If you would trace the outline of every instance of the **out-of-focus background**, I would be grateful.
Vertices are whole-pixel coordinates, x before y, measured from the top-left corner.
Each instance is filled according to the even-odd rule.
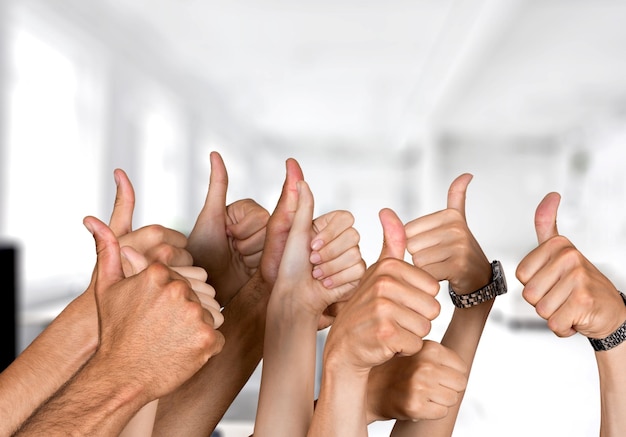
[[[365,261],[375,261],[382,240],[377,211],[390,206],[406,221],[445,207],[447,186],[460,172],[474,173],[467,200],[467,221],[489,258],[503,261],[511,292],[497,300],[478,355],[454,436],[597,436],[599,413],[596,371],[592,351],[584,338],[557,339],[521,297],[521,285],[515,278],[515,266],[536,244],[533,223],[534,208],[546,193],[557,190],[563,197],[559,213],[559,228],[620,287],[624,282],[626,223],[626,4],[623,0],[405,0],[389,2],[367,0],[299,1],[275,0],[183,1],[161,0],[0,0],[0,252],[4,266],[15,264],[16,279],[2,286],[5,329],[16,327],[15,343],[4,345],[9,354],[21,351],[71,299],[85,289],[95,258],[92,238],[80,223],[86,214],[108,219],[114,199],[113,168],[125,168],[137,189],[136,227],[156,222],[188,233],[203,202],[210,171],[208,155],[214,149],[222,153],[230,176],[229,201],[251,196],[271,211],[277,200],[288,156],[298,159],[316,197],[316,215],[335,209],[348,209],[355,215]],[[256,372],[218,428],[222,437],[247,436],[252,430],[260,371]],[[451,310],[445,291],[439,296],[444,309],[428,338],[440,339]],[[391,423],[371,425],[371,436],[388,435]]]

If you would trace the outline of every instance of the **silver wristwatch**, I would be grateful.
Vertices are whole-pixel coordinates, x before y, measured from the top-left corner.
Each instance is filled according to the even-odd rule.
[[[460,295],[456,294],[449,284],[449,293],[454,305],[459,308],[469,308],[495,298],[496,296],[504,294],[507,292],[507,285],[505,276],[500,261],[495,260],[491,263],[492,271],[492,279],[490,283],[480,289],[468,294]]]
[[[617,346],[623,342],[626,338],[626,320],[619,328],[607,337],[600,339],[588,338],[592,346],[595,351],[606,351],[611,349]],[[620,291],[620,295],[626,306],[626,296]]]

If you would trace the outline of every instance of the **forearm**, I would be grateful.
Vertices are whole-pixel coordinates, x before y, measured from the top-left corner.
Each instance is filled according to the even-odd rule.
[[[348,371],[343,371],[337,366],[331,364],[324,367],[320,392],[309,431],[307,437],[364,437],[368,435],[367,424],[367,390],[368,372],[361,373]]]
[[[257,367],[262,357],[267,302],[269,297],[269,287],[256,274],[240,291],[223,310],[224,322],[220,329],[226,340],[222,351],[208,361],[206,365],[184,384],[172,393],[160,399],[154,431],[155,436],[183,435],[188,436],[207,436],[213,431],[231,404]]]
[[[275,437],[282,436],[288,437],[306,435],[313,412],[317,329],[318,315],[308,313],[298,308],[288,296],[275,295],[274,291],[269,303],[264,346],[262,376],[254,432],[255,437],[271,436]],[[299,290],[291,290],[293,294]]]
[[[97,345],[97,320],[95,302],[93,294],[84,293],[68,305],[64,310],[0,375],[0,417],[4,417],[0,424],[0,435],[8,435],[32,414],[34,410],[57,391],[92,355]]]
[[[455,351],[467,365],[470,372],[481,337],[489,314],[494,302],[492,300],[471,308],[455,309],[450,323],[442,339],[441,344]],[[392,437],[417,436],[431,436],[436,437],[450,436],[453,431],[464,394],[463,391],[456,406],[452,407],[445,418],[436,420],[423,420],[418,422],[398,421],[395,426],[392,433]]]
[[[121,374],[107,371],[110,367],[106,364],[100,365],[91,360],[51,398],[42,405],[21,427],[14,436],[27,436],[76,435],[118,435],[128,421],[147,400],[141,387],[133,385],[132,381],[124,381]]]
[[[626,411],[626,374],[624,371],[624,363],[626,363],[626,343],[622,344],[610,350],[597,352],[595,354],[599,372],[601,400],[601,426],[600,437],[612,437],[623,436],[626,432],[626,416],[623,411]]]

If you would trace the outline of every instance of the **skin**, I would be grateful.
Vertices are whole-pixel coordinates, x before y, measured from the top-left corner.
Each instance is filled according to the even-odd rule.
[[[297,206],[297,182],[305,179],[296,160],[289,158],[286,162],[286,175],[280,197],[266,225],[266,235],[259,264],[252,276],[232,298],[223,310],[225,320],[220,329],[227,341],[221,353],[213,358],[189,380],[167,397],[160,399],[153,435],[168,435],[203,436],[210,435],[260,362],[263,353],[268,301],[277,279],[280,265]],[[310,223],[312,235],[310,258],[314,277],[328,289],[351,280],[339,267],[343,261],[337,262],[343,252],[337,249],[343,246],[343,232],[337,231],[345,225],[340,215],[333,212],[318,217]],[[243,259],[237,255],[230,259]],[[321,323],[330,323],[324,318]],[[211,237],[203,241],[213,241]]]
[[[25,349],[0,375],[0,415],[4,418],[0,423],[0,435],[10,435],[40,405],[60,388],[93,355],[98,343],[98,319],[94,291],[95,275],[87,289],[69,304]],[[192,265],[191,255],[184,249],[188,239],[181,233],[158,225],[146,226],[136,230],[132,230],[132,217],[135,201],[133,188],[126,174],[121,169],[115,169],[114,176],[117,187],[115,202],[110,219],[110,228],[118,239],[120,246],[132,248],[144,257],[148,263],[159,262],[174,268]],[[134,274],[133,267],[127,257],[121,257],[124,274],[129,276]]]
[[[136,275],[125,278],[122,266],[122,252],[114,232],[95,217],[87,217],[84,222],[96,241],[97,260],[94,289],[98,318],[98,345],[94,354],[77,373],[27,419],[15,435],[91,435],[95,434],[118,435],[130,419],[143,405],[170,392],[187,379],[223,347],[224,337],[213,327],[215,323],[210,311],[203,308],[187,279],[161,263],[155,262]],[[127,247],[124,253],[128,258],[133,250]]]
[[[368,411],[368,423],[393,419],[409,421],[441,419],[447,415],[450,409],[460,402],[460,393],[465,390],[468,380],[468,369],[466,363],[452,350],[432,340],[423,340],[423,348],[412,356],[396,356],[382,365],[372,368],[369,376],[367,393]]]
[[[209,276],[208,281],[217,291],[216,299],[222,306],[226,306],[243,285],[250,280],[259,265],[265,239],[269,212],[251,199],[241,199],[226,207],[226,200],[228,184],[228,174],[222,158],[216,151],[210,154],[211,168],[210,180],[205,201],[189,237],[187,249],[193,257],[195,264],[205,269]]]
[[[306,434],[313,413],[316,343],[318,326],[326,324],[323,314],[326,308],[335,303],[349,298],[365,269],[365,264],[358,249],[359,235],[352,227],[353,217],[346,211],[334,212],[333,221],[339,225],[330,245],[337,254],[335,266],[347,283],[338,283],[335,287],[326,288],[322,282],[314,278],[314,267],[310,260],[313,240],[315,233],[311,228],[313,213],[313,196],[305,181],[297,181],[297,206],[274,288],[269,301],[265,337],[264,359],[254,436],[289,436]]]
[[[456,294],[468,294],[488,284],[491,280],[491,270],[490,263],[468,227],[465,214],[466,190],[472,178],[471,174],[462,174],[451,183],[448,193],[446,209],[410,222],[406,226],[408,242],[407,246],[415,265],[430,273],[439,281],[448,280]],[[495,300],[491,300],[470,308],[455,309],[447,329],[441,341],[441,345],[451,350],[465,363],[464,367],[457,364],[454,368],[458,371],[464,370],[467,379],[489,314]],[[420,417],[412,417],[413,421],[409,420],[397,420],[391,436],[451,436],[453,431],[464,394],[463,390],[458,393],[457,402],[452,405],[447,405],[447,413],[443,408],[439,409],[440,417],[414,422]]]
[[[547,322],[549,328],[559,337],[567,337],[579,333],[590,338],[604,338],[616,330],[626,319],[626,307],[615,286],[566,238],[560,235],[557,226],[557,214],[560,198],[559,193],[548,193],[538,206],[535,215],[535,227],[539,245],[519,263],[516,273],[517,277],[524,286],[522,295]],[[623,343],[613,349],[595,352],[599,372],[601,401],[601,437],[622,436],[626,431],[626,419],[623,414],[626,408],[626,378],[622,369],[626,356],[626,347]]]
[[[424,336],[429,332],[432,320],[439,314],[440,307],[435,297],[439,289],[439,284],[431,275],[403,260],[406,247],[406,238],[403,225],[395,213],[387,208],[380,212],[380,218],[383,228],[384,244],[378,261],[367,269],[354,294],[340,310],[329,332],[324,350],[322,385],[308,436],[367,436],[367,398],[368,378],[373,368],[389,361],[395,356],[412,356],[422,349]]]

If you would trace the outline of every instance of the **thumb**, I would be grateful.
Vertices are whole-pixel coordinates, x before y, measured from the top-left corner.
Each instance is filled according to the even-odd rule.
[[[465,212],[466,192],[469,184],[473,178],[473,174],[465,173],[456,178],[451,184],[448,191],[447,204],[447,208],[459,211],[464,218],[466,217]]]
[[[220,153],[214,151],[210,153],[211,170],[208,190],[204,208],[207,209],[212,217],[219,216],[225,216],[225,210],[228,182],[228,176],[226,168]]]
[[[94,237],[96,245],[97,260],[95,272],[96,276],[95,290],[97,295],[100,290],[105,289],[124,278],[121,262],[120,248],[116,237],[110,228],[101,221],[94,217],[88,216],[83,221],[86,228],[91,232]]]
[[[122,257],[121,260],[125,277],[132,276],[141,272],[147,268],[148,264],[146,257],[128,245],[121,248]]]
[[[309,186],[304,180],[296,182],[298,197],[297,207],[292,226],[292,230],[303,233],[303,235],[310,235],[311,229],[311,224],[313,220],[314,202],[314,198]]]
[[[132,221],[135,202],[135,195],[133,187],[126,173],[120,169],[114,170],[114,178],[117,185],[115,202],[109,223],[110,228],[116,237],[120,237],[129,233],[132,231]]]
[[[383,246],[379,257],[379,261],[385,258],[389,258],[404,259],[406,248],[406,235],[403,223],[402,222],[394,211],[385,207],[379,212],[379,216],[383,230]]]
[[[289,158],[286,162],[286,175],[279,200],[272,215],[280,218],[283,220],[288,216],[292,216],[296,211],[298,203],[298,198],[297,183],[304,180],[303,173],[299,164],[295,159]]]
[[[546,195],[537,207],[535,214],[535,227],[539,245],[558,234],[558,231],[556,222],[557,218],[557,213],[561,197],[557,192],[551,192]]]
[[[292,275],[300,273],[302,268],[311,268],[309,260],[310,253],[311,231],[311,225],[313,217],[314,199],[309,186],[305,181],[298,181],[296,184],[298,197],[297,202],[297,207],[291,223],[280,264],[279,271],[283,271],[282,275]]]
[[[298,201],[297,182],[304,179],[302,171],[297,161],[291,158],[286,161],[286,176],[278,202],[268,221],[266,231],[265,243],[261,260],[261,271],[264,278],[272,283],[276,281],[278,271],[285,248],[289,233],[293,223],[294,215],[297,209]]]

